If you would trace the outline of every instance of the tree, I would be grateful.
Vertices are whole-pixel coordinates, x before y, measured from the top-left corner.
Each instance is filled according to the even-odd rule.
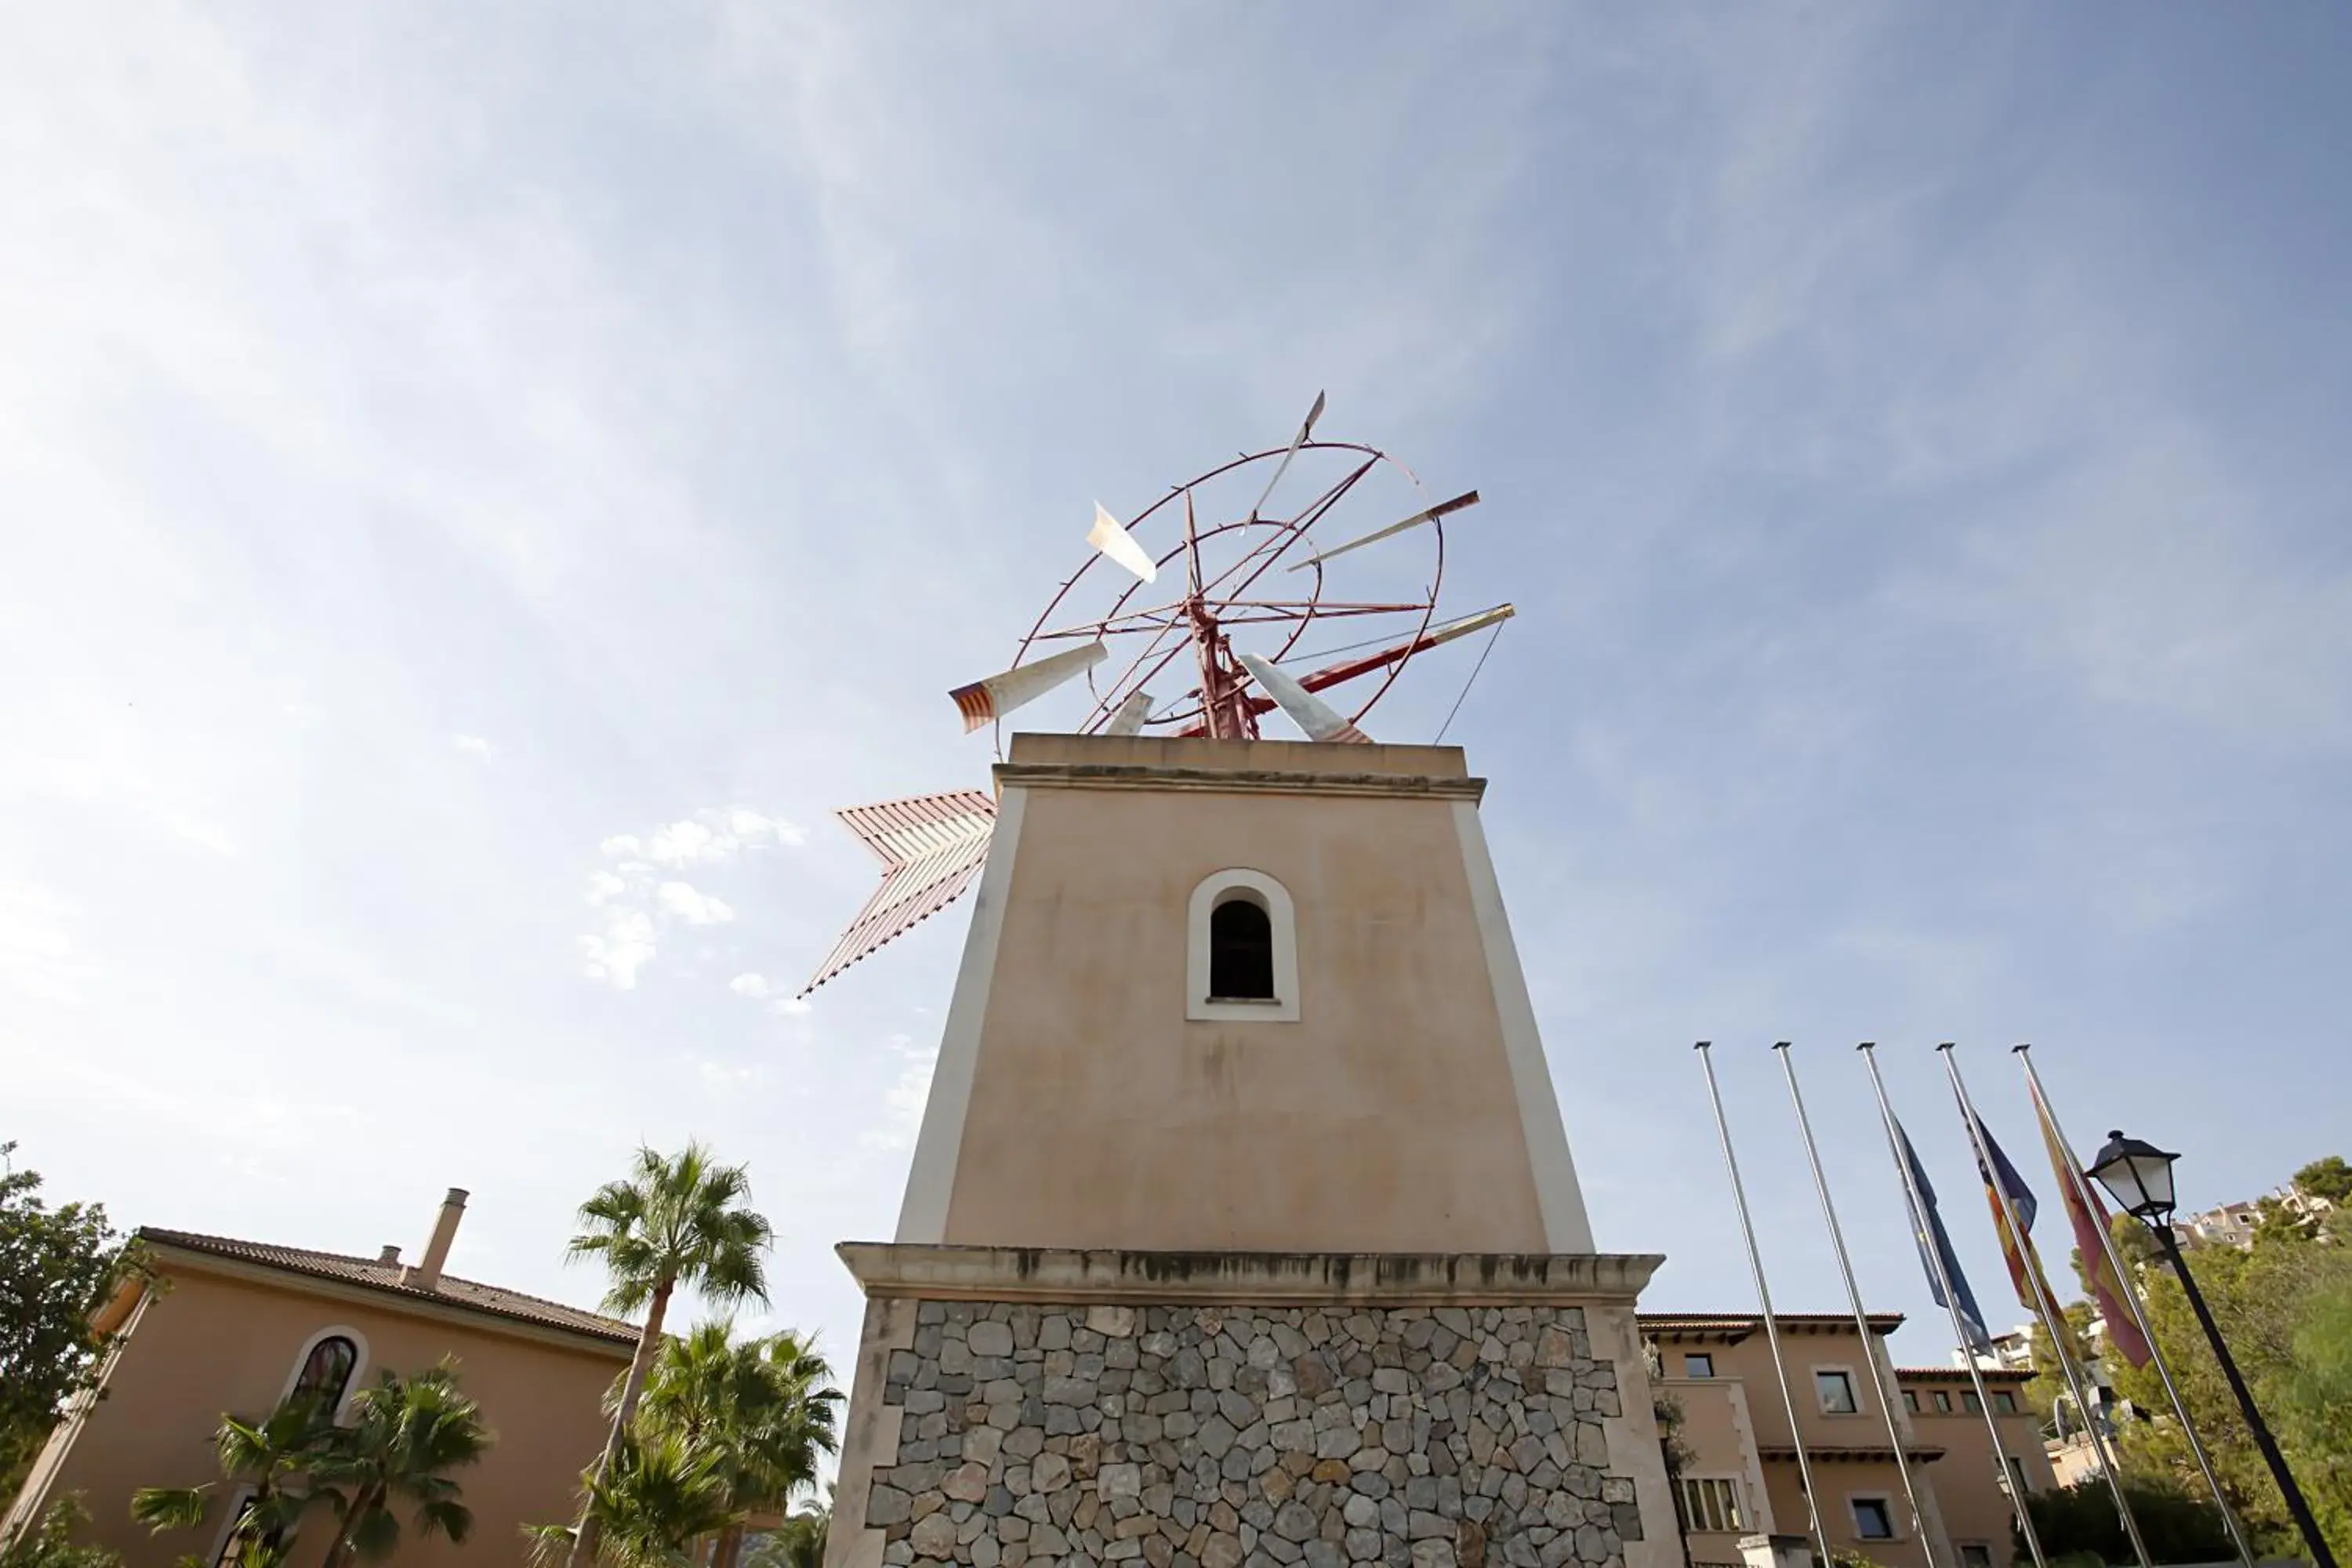
[[[835,1450],[838,1393],[828,1363],[808,1342],[791,1331],[738,1343],[731,1341],[731,1323],[720,1321],[703,1324],[684,1338],[666,1341],[649,1377],[638,1415],[641,1433],[673,1433],[720,1455],[736,1518],[720,1531],[713,1568],[735,1568],[742,1549],[744,1521],[752,1514],[785,1510],[795,1492],[814,1482],[819,1456]]]
[[[2154,1562],[2161,1563],[2220,1562],[2234,1557],[2235,1550],[2218,1509],[2169,1482],[2126,1476],[2123,1489]],[[2105,1479],[2093,1476],[2066,1488],[2027,1494],[2027,1510],[2045,1553],[2054,1560],[2070,1554],[2096,1552],[2103,1563],[2129,1562],[2135,1555]]]
[[[302,1479],[332,1439],[335,1430],[317,1398],[299,1394],[287,1400],[259,1422],[226,1415],[215,1435],[215,1450],[224,1480],[231,1488],[252,1487],[236,1521],[235,1535],[242,1543],[241,1559],[273,1564],[283,1556],[280,1544],[306,1511],[332,1500]],[[216,1486],[211,1483],[191,1488],[143,1488],[132,1495],[132,1517],[158,1534],[168,1530],[197,1528],[208,1515]]]
[[[672,1433],[647,1438],[631,1431],[589,1482],[580,1526],[548,1525],[526,1528],[533,1568],[549,1568],[575,1559],[583,1539],[592,1542],[596,1568],[687,1568],[695,1562],[694,1544],[719,1532],[736,1517],[721,1454]]]
[[[789,1515],[777,1529],[762,1533],[748,1549],[742,1560],[742,1568],[823,1568],[829,1531],[831,1500],[829,1491],[826,1500]]]
[[[2340,1207],[2352,1199],[2352,1166],[2341,1155],[2329,1155],[2310,1163],[2297,1171],[2293,1177],[2294,1187],[2307,1195],[2322,1199]]]
[[[71,1539],[72,1531],[88,1521],[89,1515],[78,1494],[61,1499],[51,1505],[37,1522],[0,1546],[0,1568],[121,1568],[120,1554],[105,1548],[75,1544]]]
[[[2084,1428],[2090,1416],[2073,1409],[2074,1399],[2050,1335],[2038,1321],[2031,1328],[2029,1346],[2034,1376],[2023,1388],[2024,1401],[2047,1424],[2055,1418],[2060,1434]],[[2089,1329],[2095,1312],[2088,1301],[2077,1301],[2061,1309],[2077,1347],[2087,1348],[2093,1343]]]
[[[126,1242],[111,1228],[102,1205],[69,1203],[51,1211],[38,1195],[43,1178],[35,1171],[15,1171],[8,1163],[15,1143],[0,1143],[0,1493],[11,1491],[44,1443],[68,1400],[90,1387],[115,1336],[94,1331],[92,1320],[125,1279],[145,1272],[137,1244]]]
[[[378,1385],[354,1396],[351,1427],[335,1434],[312,1462],[311,1476],[334,1504],[340,1522],[322,1568],[343,1568],[353,1554],[372,1560],[389,1556],[401,1537],[395,1501],[412,1503],[414,1525],[422,1535],[445,1534],[454,1542],[463,1542],[471,1530],[472,1515],[459,1499],[460,1486],[443,1472],[477,1463],[492,1443],[477,1403],[460,1389],[455,1361],[446,1359],[435,1368],[405,1377],[386,1371]]]
[[[2341,1342],[2352,1355],[2352,1324],[2341,1316],[2352,1308],[2352,1252],[2295,1230],[2267,1227],[2257,1232],[2252,1249],[2200,1247],[2192,1266],[2220,1328],[2333,1546],[2352,1553],[2352,1412],[2332,1395],[2352,1385],[2336,1384],[2329,1347]],[[2301,1549],[2281,1499],[2181,1289],[2168,1268],[2142,1270],[2140,1280],[2152,1329],[2212,1460],[2224,1496],[2260,1552],[2297,1556]],[[2180,1429],[2170,1420],[2130,1424],[2123,1434],[2126,1463],[2137,1472],[2201,1489],[2202,1484]],[[2118,1392],[2146,1411],[2169,1409],[2154,1367],[2133,1368],[2118,1360],[2111,1368]]]
[[[722,1305],[767,1300],[761,1255],[772,1237],[769,1222],[746,1206],[750,1187],[743,1167],[718,1165],[698,1142],[672,1158],[641,1147],[630,1179],[607,1184],[580,1208],[581,1231],[568,1246],[569,1258],[601,1258],[610,1277],[604,1309],[625,1316],[641,1309],[646,1312],[604,1452],[590,1478],[591,1502],[583,1508],[569,1552],[570,1568],[598,1563],[599,1514],[593,1501],[597,1484],[620,1458],[647,1376],[672,1295],[681,1283],[696,1289],[707,1299]]]

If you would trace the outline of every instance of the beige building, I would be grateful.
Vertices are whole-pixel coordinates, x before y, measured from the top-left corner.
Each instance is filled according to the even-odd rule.
[[[1684,1410],[1682,1440],[1692,1455],[1676,1481],[1685,1543],[1693,1568],[1743,1563],[1742,1538],[1757,1534],[1805,1535],[1811,1528],[1797,1462],[1797,1437],[1801,1435],[1832,1550],[1856,1552],[1886,1568],[2011,1568],[2013,1540],[2009,1496],[1976,1392],[1964,1369],[1894,1367],[1883,1342],[1903,1321],[1899,1315],[1874,1315],[1868,1346],[1847,1314],[1782,1314],[1777,1317],[1799,1421],[1792,1434],[1760,1316],[1736,1314],[1642,1314],[1640,1327],[1659,1362],[1658,1389]],[[1985,1371],[2011,1468],[2031,1491],[2054,1484],[2036,1422],[2021,1399],[2028,1373]],[[1896,1419],[1929,1535],[1925,1542],[1910,1513],[1870,1368],[1874,1361],[1880,1384],[1897,1391]]]
[[[630,1359],[636,1330],[615,1320],[442,1273],[467,1194],[451,1190],[419,1262],[404,1266],[394,1246],[367,1258],[163,1230],[142,1229],[159,1278],[153,1286],[129,1285],[103,1312],[100,1329],[123,1331],[96,1396],[77,1403],[38,1458],[2,1528],[12,1533],[65,1495],[80,1493],[92,1516],[85,1538],[121,1552],[126,1568],[166,1568],[190,1553],[209,1564],[223,1561],[241,1492],[222,1485],[200,1531],[153,1534],[130,1518],[130,1497],[142,1487],[186,1487],[221,1480],[211,1438],[224,1413],[258,1417],[298,1389],[316,1390],[347,1413],[351,1397],[387,1370],[412,1373],[453,1355],[496,1440],[480,1464],[457,1473],[475,1526],[466,1547],[404,1531],[398,1561],[417,1565],[520,1562],[520,1527],[571,1518],[581,1475],[603,1442],[602,1398]],[[324,1554],[334,1527],[322,1510],[300,1525],[291,1568],[311,1568]]]
[[[1456,748],[1023,733],[996,772],[997,816],[895,1239],[840,1248],[868,1297],[828,1548],[831,1567],[1138,1561],[1148,1568],[1385,1564],[1435,1568],[1679,1568],[1681,1557],[1633,1308],[1658,1257],[1597,1253],[1477,807],[1484,790]]]

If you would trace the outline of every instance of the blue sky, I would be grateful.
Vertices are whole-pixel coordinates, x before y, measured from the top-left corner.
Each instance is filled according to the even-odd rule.
[[[1784,1308],[1839,1305],[1768,1043],[1792,1037],[1873,1303],[1914,1312],[1901,1353],[1942,1359],[1852,1043],[1875,1037],[1989,1310],[2006,1292],[1930,1046],[1957,1038],[1989,1119],[2043,1180],[2006,1046],[2030,1038],[2079,1143],[2116,1123],[2180,1149],[2191,1202],[2249,1196],[2347,1142],[2342,1056],[2352,661],[2352,232],[2341,78],[2352,22],[2325,8],[841,5],[200,7],[126,4],[20,9],[0,50],[0,1128],[64,1194],[103,1197],[121,1219],[359,1252],[422,1242],[442,1186],[473,1188],[459,1271],[585,1301],[596,1282],[559,1264],[572,1207],[636,1144],[702,1136],[743,1160],[779,1229],[776,1316],[853,1345],[857,1300],[830,1244],[889,1234],[964,917],[960,907],[795,1011],[789,992],[870,885],[832,807],[986,779],[942,693],[1003,662],[1103,500],[1123,515],[1238,447],[1280,441],[1323,387],[1328,432],[1395,449],[1441,493],[1484,492],[1454,534],[1454,604],[1520,606],[1449,738],[1467,744],[1601,1245],[1669,1254],[1654,1305],[1749,1304],[1691,1040],[1714,1037]],[[1367,725],[1390,741],[1429,737],[1469,661],[1464,649]]]

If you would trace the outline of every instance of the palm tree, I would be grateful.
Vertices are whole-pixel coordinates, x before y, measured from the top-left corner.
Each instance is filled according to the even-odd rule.
[[[572,1238],[568,1258],[601,1257],[611,1279],[604,1307],[625,1316],[644,1308],[646,1314],[604,1449],[590,1479],[591,1492],[618,1460],[647,1377],[672,1295],[683,1282],[720,1305],[767,1300],[761,1254],[770,1243],[772,1227],[748,1206],[749,1184],[743,1167],[715,1164],[705,1146],[693,1142],[675,1158],[641,1147],[630,1179],[605,1184],[580,1209],[583,1233]],[[570,1568],[584,1568],[597,1561],[601,1522],[594,1506],[584,1506],[568,1559]]]
[[[233,1484],[252,1486],[235,1526],[242,1559],[272,1563],[283,1555],[279,1543],[310,1508],[327,1500],[301,1479],[336,1432],[326,1410],[315,1396],[298,1394],[258,1422],[226,1415],[215,1435],[215,1448],[224,1479]],[[198,1526],[208,1512],[214,1483],[190,1488],[144,1488],[132,1494],[131,1514],[156,1532]]]
[[[444,1534],[461,1543],[471,1531],[472,1514],[459,1500],[459,1486],[443,1472],[478,1462],[494,1439],[482,1423],[479,1405],[461,1391],[455,1360],[446,1359],[433,1369],[406,1377],[386,1371],[377,1387],[363,1391],[352,1399],[353,1423],[313,1465],[313,1477],[335,1502],[341,1523],[321,1568],[343,1568],[353,1553],[373,1560],[389,1555],[399,1540],[402,1527],[393,1504],[399,1498],[414,1502],[414,1524],[421,1535]]]
[[[826,1500],[789,1515],[777,1529],[763,1533],[742,1559],[744,1568],[823,1568],[830,1523],[831,1500],[829,1489]]]
[[[836,1405],[840,1400],[830,1366],[810,1343],[791,1331],[738,1343],[731,1342],[731,1323],[718,1320],[664,1343],[648,1380],[639,1412],[640,1430],[673,1433],[720,1453],[737,1517],[721,1530],[712,1568],[734,1568],[741,1552],[745,1520],[755,1513],[782,1510],[803,1486],[813,1482],[819,1456],[835,1449]]]
[[[575,1560],[583,1540],[593,1530],[596,1568],[687,1568],[695,1562],[694,1544],[723,1529],[735,1516],[722,1455],[673,1432],[656,1436],[629,1435],[600,1472],[590,1479],[581,1528],[550,1525],[526,1529],[533,1568]]]

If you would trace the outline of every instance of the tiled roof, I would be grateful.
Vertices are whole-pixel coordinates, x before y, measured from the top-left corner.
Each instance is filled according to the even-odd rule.
[[[1969,1374],[1967,1369],[1955,1367],[1915,1366],[1895,1368],[1897,1379],[1948,1382],[1969,1382]],[[1980,1374],[1988,1382],[2013,1383],[2020,1384],[2032,1381],[2032,1372],[2010,1369],[1979,1368]]]
[[[1637,1324],[1645,1331],[1662,1333],[1745,1333],[1761,1331],[1764,1320],[1758,1314],[1637,1312]],[[1854,1323],[1851,1313],[1775,1313],[1776,1324],[1785,1331],[1850,1330]],[[1906,1321],[1901,1313],[1875,1313],[1868,1317],[1872,1330],[1881,1336],[1891,1333]]]
[[[402,1264],[219,1237],[142,1226],[136,1234],[146,1242],[304,1276],[357,1285],[415,1301],[434,1301],[499,1317],[576,1332],[621,1345],[634,1346],[639,1331],[629,1323],[533,1296],[445,1274],[435,1290],[401,1283]]]

